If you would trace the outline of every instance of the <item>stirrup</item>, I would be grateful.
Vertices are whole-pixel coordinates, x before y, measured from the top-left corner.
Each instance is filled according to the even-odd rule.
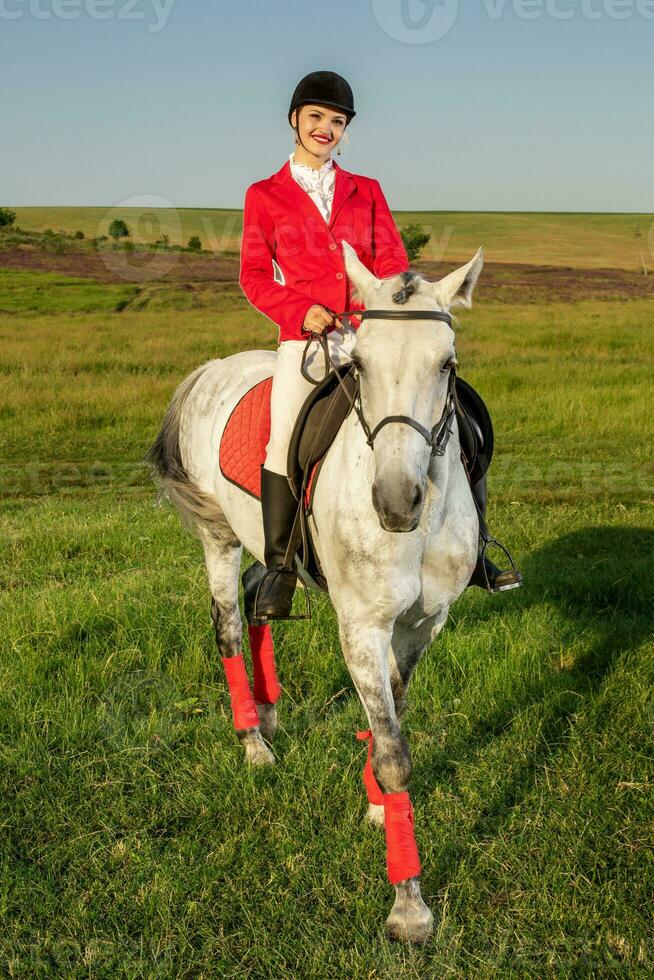
[[[311,618],[312,614],[309,590],[299,574],[297,575],[297,579],[302,586],[305,596],[305,612],[301,614],[297,614],[284,616],[278,616],[258,615],[258,602],[261,586],[270,572],[283,570],[290,571],[294,571],[294,569],[287,569],[273,568],[267,570],[266,574],[262,576],[257,586],[253,604],[253,618],[257,625],[263,625],[269,622],[284,620],[306,620]]]
[[[485,539],[479,558],[482,568],[487,592],[491,594],[496,594],[505,591],[520,587],[523,581],[523,577],[511,555],[506,547],[502,545],[500,541],[491,536]],[[486,549],[489,544],[497,545],[504,553],[511,563],[511,571],[515,572],[519,577],[516,581],[497,586],[491,586],[484,561]]]

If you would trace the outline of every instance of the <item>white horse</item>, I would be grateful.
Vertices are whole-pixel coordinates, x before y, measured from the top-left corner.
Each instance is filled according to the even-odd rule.
[[[408,745],[399,728],[411,675],[424,650],[443,628],[450,606],[466,588],[477,561],[479,525],[471,490],[461,459],[456,419],[444,455],[432,455],[423,434],[410,424],[386,423],[377,433],[371,450],[356,412],[349,413],[325,459],[315,489],[311,530],[337,617],[343,656],[368,718],[372,739],[372,772],[383,794],[404,794],[413,769]],[[185,524],[203,540],[218,650],[224,659],[242,651],[242,626],[238,603],[238,578],[243,546],[262,563],[265,556],[261,503],[222,476],[216,459],[221,434],[233,408],[249,388],[273,373],[276,352],[252,350],[204,363],[179,384],[149,456],[162,479],[162,491],[177,508]],[[406,415],[430,430],[441,416],[447,399],[449,368],[456,360],[454,332],[446,322],[418,318],[402,322],[369,318],[359,327],[352,357],[360,377],[361,408],[371,430],[386,416]],[[378,280],[359,260],[352,246],[342,243],[347,274],[366,309],[397,310],[391,296],[405,287],[403,310],[446,312],[455,305],[470,307],[473,290],[483,264],[482,248],[470,262],[435,283],[414,272],[409,277]],[[390,936],[418,943],[426,940],[433,928],[433,916],[421,898],[418,874],[395,882],[395,902],[386,923]],[[238,732],[249,762],[257,764],[275,761],[261,733],[271,740],[276,721],[274,703],[257,703],[260,724]],[[383,827],[386,806],[370,802],[366,819]]]

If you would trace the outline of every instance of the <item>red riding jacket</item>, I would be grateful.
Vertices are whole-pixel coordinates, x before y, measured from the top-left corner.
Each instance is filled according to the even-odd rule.
[[[336,312],[364,307],[351,299],[351,287],[346,275],[341,243],[344,239],[355,249],[361,262],[378,278],[386,278],[409,269],[408,255],[378,181],[372,178],[349,173],[332,161],[336,173],[330,221],[326,222],[313,200],[292,176],[290,163],[287,159],[280,170],[268,178],[253,183],[246,191],[241,246],[239,283],[249,302],[279,327],[279,341],[309,338],[309,333],[302,328],[307,312],[314,304],[321,304]],[[273,259],[280,268],[284,283],[274,278]]]

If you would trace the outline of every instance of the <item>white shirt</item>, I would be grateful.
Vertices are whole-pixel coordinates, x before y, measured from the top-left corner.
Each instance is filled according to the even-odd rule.
[[[295,161],[293,151],[289,156],[291,174],[295,180],[307,193],[315,203],[327,223],[329,223],[333,201],[336,172],[333,167],[333,161],[331,157],[317,170]]]

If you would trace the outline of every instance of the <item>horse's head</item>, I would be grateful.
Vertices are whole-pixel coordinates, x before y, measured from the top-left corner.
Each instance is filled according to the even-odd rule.
[[[429,431],[437,423],[445,407],[451,363],[456,363],[455,336],[450,326],[442,321],[421,319],[393,320],[368,318],[359,327],[352,357],[360,376],[361,406],[371,430],[385,417],[397,415],[412,418]],[[418,525],[424,504],[431,449],[423,435],[411,425],[390,422],[379,429],[374,440],[375,473],[372,489],[372,501],[383,528],[389,531],[413,531]],[[471,261],[435,283],[412,270],[387,279],[378,279],[360,262],[354,249],[344,240],[343,250],[347,274],[354,287],[354,295],[367,309],[448,311],[453,306],[470,307],[473,290],[483,265],[483,248],[479,249]]]

